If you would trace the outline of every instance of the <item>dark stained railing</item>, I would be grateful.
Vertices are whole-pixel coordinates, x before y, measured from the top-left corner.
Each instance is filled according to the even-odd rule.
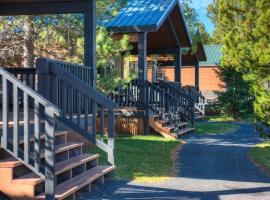
[[[165,119],[174,121],[183,118],[189,121],[193,124],[195,119],[194,112],[194,98],[190,97],[185,93],[173,87],[162,86],[162,88],[160,84],[151,83],[148,81],[137,80],[133,80],[123,88],[116,88],[118,89],[108,96],[119,105],[119,107],[125,108],[128,107],[132,107],[140,109],[151,110],[159,114]]]
[[[36,79],[37,81],[36,73],[36,69],[34,68],[27,68],[17,67],[15,68],[5,68],[8,72],[12,74],[19,80],[24,83],[31,88],[35,90],[36,88]]]
[[[195,123],[195,98],[191,95],[187,93],[178,87],[177,87],[173,84],[162,81],[161,80],[158,84],[160,88],[161,88],[168,93],[178,100],[178,104],[177,104],[179,112],[180,113],[182,118],[189,121],[194,125]]]
[[[118,105],[102,93],[93,88],[88,84],[81,80],[67,70],[62,66],[69,66],[69,69],[74,69],[79,65],[68,63],[47,59],[37,59],[37,70],[39,86],[39,93],[40,93],[61,109],[65,118],[62,118],[63,122],[73,128],[77,132],[88,139],[94,144],[108,154],[108,162],[114,166],[114,139],[115,133],[114,120],[115,122],[114,110]],[[107,117],[108,125],[108,144],[104,143],[104,127],[105,117]],[[99,133],[102,137],[102,140],[97,139],[96,134],[97,121],[98,113],[101,121]],[[49,89],[43,86],[47,84],[50,85]],[[91,131],[89,131],[89,127],[91,127]]]
[[[30,169],[41,177],[45,179],[45,185],[50,185],[50,187],[45,189],[46,194],[54,194],[55,182],[55,138],[55,125],[57,120],[61,118],[63,114],[61,110],[54,105],[25,84],[18,80],[11,74],[4,69],[0,68],[1,83],[2,106],[2,119],[3,123],[1,141],[1,147],[22,162]],[[33,110],[34,120],[34,151],[30,154],[30,140],[32,136],[30,134],[30,110]],[[19,137],[21,136],[19,128],[19,104],[23,104],[23,138]],[[44,126],[45,134],[45,154],[42,153],[41,148],[41,132],[42,126]],[[24,138],[24,147],[20,148],[19,141]],[[42,164],[41,159],[43,158],[43,154],[45,159],[45,164]],[[9,128],[10,123],[14,123],[12,129]],[[44,120],[45,124],[40,124],[41,120]],[[9,107],[11,103],[12,108]],[[9,120],[12,119],[12,122]]]
[[[66,127],[78,133],[91,141],[108,154],[108,163],[114,165],[114,137],[115,133],[114,122],[115,121],[114,110],[117,105],[107,97],[85,83],[65,69],[61,65],[65,63],[47,59],[37,59],[37,70],[29,69],[8,69],[11,73],[0,67],[0,85],[2,100],[2,118],[3,124],[1,136],[1,147],[22,162],[30,169],[41,177],[45,179],[45,192],[46,196],[54,196],[56,179],[55,172],[55,135],[56,127],[61,127],[62,124]],[[96,138],[96,119],[98,110],[100,114],[100,130],[101,140]],[[108,143],[104,143],[104,124],[106,116],[108,124]],[[20,113],[23,109],[23,133],[20,129]],[[34,127],[33,134],[30,130],[30,118],[34,120]],[[41,134],[45,129],[45,144],[41,143]],[[34,147],[31,149],[30,141],[34,139]],[[24,147],[19,145],[22,138],[24,141]],[[13,129],[9,128],[10,123],[13,123]],[[72,68],[76,68],[71,64],[67,64]],[[45,165],[41,160],[45,157]],[[41,150],[44,147],[45,153]],[[23,137],[21,138],[21,131]]]

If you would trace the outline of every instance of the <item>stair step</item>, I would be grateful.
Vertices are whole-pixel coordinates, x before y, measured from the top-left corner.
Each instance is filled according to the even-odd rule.
[[[0,168],[13,168],[19,166],[23,164],[22,162],[17,160],[16,158],[12,157],[6,159],[0,160]],[[83,143],[66,143],[64,144],[56,145],[55,148],[55,152],[56,154],[64,152],[68,150],[70,150],[79,147],[83,146]],[[41,149],[40,159],[45,157],[45,149]],[[34,156],[34,152],[31,152],[30,154],[30,158],[33,158]]]
[[[177,125],[178,127],[182,127],[188,125],[188,123],[186,122],[181,122],[177,123]]]
[[[169,130],[167,131],[173,132],[175,129],[175,125],[172,124],[172,125],[165,126],[164,129]]]
[[[191,132],[195,130],[195,128],[184,128],[186,129],[181,129],[180,132],[179,130],[177,134],[179,135],[177,136],[182,136],[183,135]]]
[[[161,124],[163,125],[161,126],[165,126],[170,122],[168,120],[158,120],[160,121],[156,121]]]
[[[83,143],[69,142],[68,143],[60,144],[55,146],[56,149],[55,152],[57,154],[73,149],[80,147],[84,146],[83,145]],[[45,156],[45,149],[41,149],[40,154],[40,158],[44,158]],[[30,155],[31,158],[35,157],[34,156],[34,152],[31,152]]]
[[[66,135],[68,132],[64,131],[59,131],[55,133],[56,138],[57,137]],[[40,140],[45,140],[46,135],[45,134],[44,132],[40,134]],[[20,137],[19,143],[22,144],[24,144],[24,138],[22,137]],[[30,142],[34,142],[34,136],[32,136],[34,135],[30,136]]]
[[[65,199],[65,198],[70,196],[89,184],[90,184],[99,178],[111,172],[115,169],[115,166],[97,166],[67,181],[61,184],[56,187],[56,196],[55,198],[59,200]],[[35,199],[45,199],[45,195],[44,193],[35,197]]]
[[[55,171],[57,172],[54,174],[58,175],[64,172],[81,165],[93,160],[97,159],[100,156],[97,154],[93,155],[89,154],[83,154],[73,158],[57,163],[56,164]],[[12,183],[17,183],[29,185],[36,185],[44,181],[43,179],[34,173],[31,173],[24,176],[22,176],[16,179],[12,180]]]

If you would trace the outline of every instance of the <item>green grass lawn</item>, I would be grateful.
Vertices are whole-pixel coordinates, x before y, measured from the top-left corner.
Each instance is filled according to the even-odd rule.
[[[231,133],[238,130],[239,129],[239,125],[232,123],[211,123],[201,122],[197,122],[196,125],[196,133],[201,134],[220,134]]]
[[[270,170],[270,142],[264,142],[266,143],[259,144],[254,147],[251,152],[251,155],[254,160]]]
[[[167,139],[157,136],[128,136],[126,137],[116,137],[115,142],[115,159],[117,168],[115,172],[115,178],[118,179],[131,181],[132,180],[139,182],[153,182],[162,181],[169,178],[169,177],[173,176],[173,163],[171,155],[173,151],[181,142],[177,140]],[[107,159],[105,154],[100,150],[96,148],[93,153],[99,153],[101,157],[98,163],[106,164]]]

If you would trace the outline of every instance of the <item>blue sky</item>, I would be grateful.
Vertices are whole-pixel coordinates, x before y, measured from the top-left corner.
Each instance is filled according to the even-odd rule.
[[[214,29],[214,26],[209,18],[208,19],[206,12],[207,14],[207,6],[213,1],[211,0],[193,0],[192,4],[191,5],[192,7],[196,9],[196,10],[199,15],[199,19],[205,24],[206,30],[210,33],[212,33]]]

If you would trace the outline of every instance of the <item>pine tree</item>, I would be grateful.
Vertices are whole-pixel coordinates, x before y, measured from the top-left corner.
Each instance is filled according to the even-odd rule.
[[[251,82],[251,93],[256,96],[255,105],[255,112],[259,118],[270,125],[270,93],[269,89],[265,87],[265,83],[270,81],[270,19],[270,0],[252,0],[254,1],[246,0],[217,0],[212,6],[212,16],[215,20],[216,28],[215,36],[221,40],[224,45],[222,63],[223,66],[229,66],[243,73],[243,78],[246,80]]]

